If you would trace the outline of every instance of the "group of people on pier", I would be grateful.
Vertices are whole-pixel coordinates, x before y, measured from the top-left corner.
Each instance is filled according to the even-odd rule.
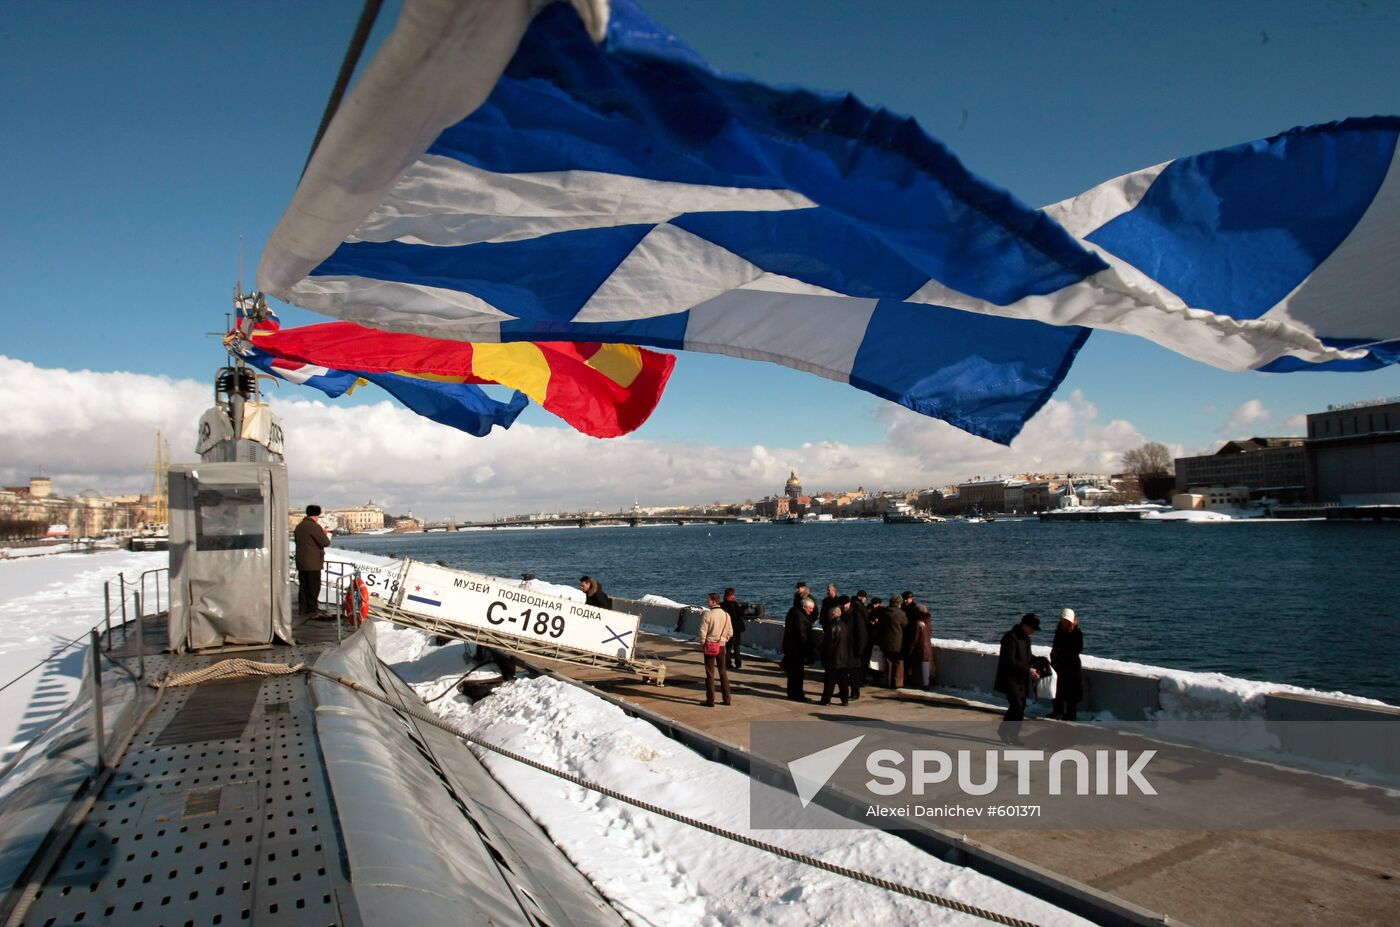
[[[888,601],[860,590],[853,596],[840,595],[836,584],[827,585],[827,593],[818,606],[805,581],[796,585],[791,607],[785,617],[781,661],[787,677],[787,698],[796,701],[810,701],[805,692],[805,668],[819,660],[823,671],[822,705],[830,704],[837,697],[843,706],[860,697],[861,689],[870,683],[890,688],[927,688],[933,677],[932,619],[927,607],[917,602],[911,591],[891,595]]]
[[[931,687],[935,670],[931,612],[909,591],[890,595],[887,600],[860,590],[853,596],[841,595],[835,583],[829,585],[819,605],[805,582],[798,582],[784,622],[780,664],[787,676],[786,698],[801,702],[813,701],[806,693],[806,669],[819,661],[823,675],[819,704],[828,705],[837,698],[842,706],[860,698],[862,688],[873,684],[891,689]],[[1031,653],[1031,637],[1040,630],[1040,620],[1034,612],[1026,613],[1002,638],[993,688],[1008,699],[1007,722],[1023,720],[1026,702],[1043,676],[1059,675],[1050,718],[1075,720],[1083,692],[1081,660],[1084,639],[1074,610],[1062,609],[1048,661]],[[716,705],[716,689],[723,705],[733,704],[728,670],[742,667],[741,641],[747,610],[730,587],[722,594],[710,592],[698,635],[706,671],[706,706]]]

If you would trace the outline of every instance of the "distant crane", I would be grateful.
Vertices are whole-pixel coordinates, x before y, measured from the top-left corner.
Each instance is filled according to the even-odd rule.
[[[154,491],[153,495],[154,509],[151,522],[158,526],[169,526],[168,495],[168,473],[170,462],[170,451],[168,442],[158,430],[156,437],[156,448],[154,470]]]

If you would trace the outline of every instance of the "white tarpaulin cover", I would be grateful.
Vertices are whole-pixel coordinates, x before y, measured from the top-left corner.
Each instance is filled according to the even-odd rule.
[[[170,589],[169,646],[176,652],[245,644],[292,643],[287,472],[283,463],[223,463],[177,464],[169,470],[170,524]]]

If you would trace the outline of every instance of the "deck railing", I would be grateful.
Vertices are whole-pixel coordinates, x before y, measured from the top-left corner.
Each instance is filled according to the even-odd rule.
[[[103,612],[99,621],[79,635],[58,647],[46,657],[0,685],[2,692],[32,674],[56,663],[78,644],[85,641],[89,642],[91,665],[90,716],[94,737],[94,764],[97,772],[103,771],[107,766],[106,743],[109,732],[104,715],[104,663],[137,681],[144,678],[144,647],[139,620],[149,614],[155,615],[168,605],[168,568],[146,570],[134,578],[128,578],[123,571],[103,582]],[[135,628],[136,667],[134,671],[120,660],[111,655],[114,630],[121,632],[123,647],[130,638],[133,624]],[[30,746],[44,738],[69,712],[59,713],[32,736],[28,744],[0,769],[0,778],[24,758]],[[154,610],[148,610],[148,604],[154,604]]]

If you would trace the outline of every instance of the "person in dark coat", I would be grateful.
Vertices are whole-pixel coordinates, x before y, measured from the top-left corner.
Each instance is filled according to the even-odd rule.
[[[904,667],[903,660],[907,622],[907,618],[900,605],[899,595],[892,595],[889,603],[878,617],[879,627],[878,643],[884,655],[887,667],[886,684],[888,688],[899,688],[903,686]]]
[[[869,656],[872,644],[871,639],[868,612],[865,603],[865,593],[862,591],[849,601],[848,621],[850,626],[851,654],[849,673],[850,697],[852,701],[859,699],[869,661]]]
[[[726,655],[729,667],[736,670],[741,668],[742,660],[740,649],[741,636],[746,629],[746,623],[744,617],[746,606],[737,600],[736,591],[733,587],[727,587],[724,592],[721,606],[730,616],[733,634],[729,641]]]
[[[585,595],[585,603],[594,607],[611,610],[613,606],[612,598],[603,591],[600,583],[588,576],[583,576],[580,581],[581,588]]]
[[[839,606],[839,593],[838,588],[835,583],[829,583],[827,589],[827,595],[820,601],[818,616],[824,626],[828,615],[829,615],[831,608]]]
[[[807,647],[803,658],[805,663],[810,664],[814,662],[815,658],[813,651],[813,625],[819,616],[814,611],[808,620],[805,637]],[[796,585],[791,608],[802,610],[804,599],[811,598],[815,599],[811,594],[808,584],[804,581],[799,581]]]
[[[785,618],[782,651],[782,664],[787,677],[787,698],[796,701],[809,701],[804,694],[805,668],[807,649],[808,628],[815,609],[815,601],[809,597],[805,597],[790,608]]]
[[[301,616],[310,617],[318,614],[322,571],[324,566],[324,551],[331,541],[317,520],[323,511],[320,506],[312,504],[305,508],[305,517],[297,525],[293,533],[299,592],[298,611]]]
[[[837,586],[833,583],[829,583],[827,589],[827,595],[821,600],[815,613],[815,622],[809,627],[807,663],[812,664],[821,659],[825,622],[831,608],[837,605],[838,597]]]
[[[1050,656],[1050,663],[1056,675],[1056,686],[1052,712],[1048,717],[1073,721],[1077,716],[1077,704],[1083,699],[1083,680],[1081,658],[1083,647],[1083,638],[1074,609],[1064,608],[1062,612],[1054,635]]]
[[[1038,616],[1032,612],[1024,615],[1002,638],[993,689],[1007,697],[1009,707],[1003,719],[1008,722],[1018,722],[1023,720],[1025,703],[1032,684],[1038,675],[1031,667],[1031,637],[1040,627]]]
[[[867,666],[875,660],[874,653],[875,648],[880,647],[881,638],[883,633],[881,620],[884,615],[885,607],[881,598],[877,596],[871,599],[868,608],[868,618],[870,653],[866,660]],[[885,666],[881,665],[878,669],[871,669],[869,677],[873,684],[883,684],[885,680]],[[881,651],[883,661],[883,647]]]
[[[909,591],[904,591],[901,596],[901,607],[906,616],[907,627],[912,628],[917,619],[919,606],[913,593]]]
[[[822,619],[824,633],[821,646],[824,683],[820,705],[829,705],[834,691],[838,694],[842,705],[849,704],[849,664],[851,660],[851,629],[846,615],[839,602],[832,605]]]
[[[927,607],[921,605],[916,608],[916,620],[910,624],[906,630],[907,645],[906,650],[906,679],[913,688],[927,689],[931,682],[928,671],[932,660],[931,617]]]

